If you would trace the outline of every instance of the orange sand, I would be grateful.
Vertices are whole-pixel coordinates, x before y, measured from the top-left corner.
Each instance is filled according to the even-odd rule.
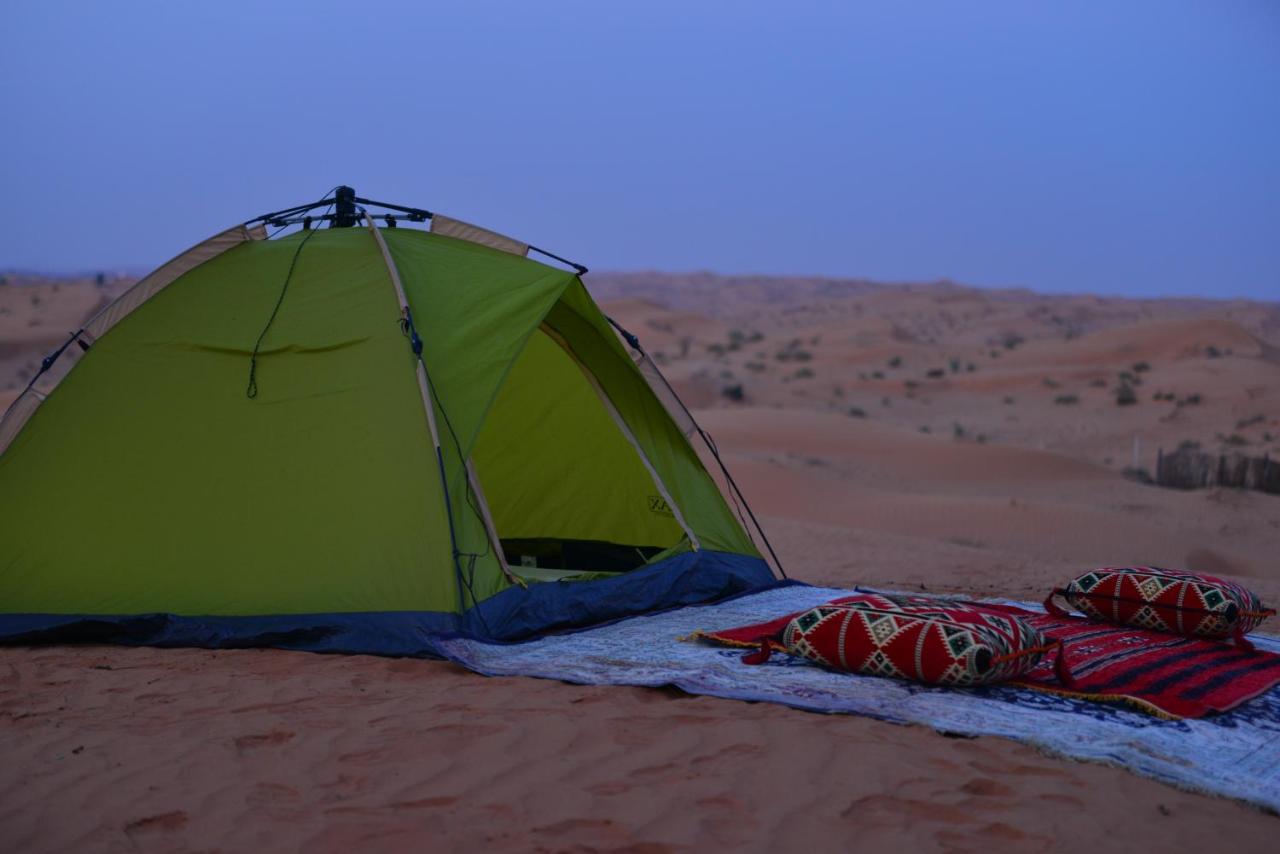
[[[1114,768],[1063,761],[1001,739],[954,740],[924,729],[653,690],[581,687],[533,680],[481,678],[444,663],[271,652],[88,648],[0,649],[0,848],[13,851],[416,850],[435,848],[562,851],[801,850],[1274,850],[1275,818],[1229,801],[1182,792]],[[1207,448],[1280,455],[1280,305],[1240,302],[1140,301],[979,291],[945,283],[888,287],[870,283],[632,274],[590,277],[607,310],[642,338],[710,429],[793,575],[817,583],[1037,596],[1095,563],[1150,562],[1236,576],[1271,601],[1280,601],[1280,497],[1228,491],[1179,492],[1143,485],[1120,476],[1135,461],[1150,470],[1157,449],[1193,439]],[[102,298],[91,283],[0,287],[0,403],[16,393],[21,376]],[[1138,405],[1118,407],[1112,395],[1122,370],[1140,378]],[[1199,405],[1153,400],[1154,392],[1202,396]],[[724,392],[741,385],[740,403]]]

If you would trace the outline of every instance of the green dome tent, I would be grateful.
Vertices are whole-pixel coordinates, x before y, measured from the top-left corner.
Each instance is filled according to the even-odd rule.
[[[774,575],[696,453],[693,442],[705,438],[633,337],[609,324],[573,270],[533,261],[529,245],[428,211],[370,202],[341,187],[333,199],[272,214],[217,234],[154,271],[74,333],[0,420],[0,639],[10,642],[83,639],[166,645],[269,646],[394,654],[430,652],[430,637],[452,632],[508,640],[666,607],[706,601],[771,583]],[[303,229],[269,239],[265,227],[301,224]],[[430,231],[397,224],[429,221]],[[726,472],[727,495],[741,502]]]

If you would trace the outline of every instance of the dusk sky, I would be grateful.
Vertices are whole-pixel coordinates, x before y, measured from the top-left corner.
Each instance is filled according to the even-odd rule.
[[[0,268],[64,271],[155,265],[215,231],[267,211],[314,199],[343,182],[369,197],[431,208],[532,242],[598,269],[830,275],[893,280],[951,279],[976,285],[1146,295],[1247,296],[1280,300],[1280,2],[1196,2],[773,3],[741,2],[360,3],[14,2],[0,9],[0,144],[3,190]]]

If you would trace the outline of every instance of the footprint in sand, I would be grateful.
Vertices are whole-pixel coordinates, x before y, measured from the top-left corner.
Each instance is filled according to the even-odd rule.
[[[457,803],[460,798],[451,796],[439,796],[396,802],[391,804],[392,810],[428,809],[448,807]]]
[[[234,742],[238,751],[245,752],[259,748],[283,745],[296,737],[294,732],[278,730],[262,734],[254,734],[237,737]]]
[[[960,787],[964,793],[981,797],[1006,797],[1014,794],[1014,790],[1010,787],[992,779],[979,777],[968,781]]]
[[[163,831],[175,831],[185,826],[190,818],[184,811],[174,811],[146,817],[127,823],[124,828],[125,833],[131,835],[142,832]]]

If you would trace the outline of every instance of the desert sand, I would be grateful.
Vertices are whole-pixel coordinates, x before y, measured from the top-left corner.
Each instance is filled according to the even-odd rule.
[[[486,850],[980,850],[1273,850],[1277,818],[1229,801],[1183,792],[1112,767],[1064,761],[1005,739],[952,739],[922,728],[653,690],[585,687],[525,679],[486,679],[441,662],[269,652],[85,648],[0,649],[0,839],[8,850],[333,850],[479,846]],[[792,577],[816,583],[1042,598],[1048,589],[1095,565],[1143,561],[1230,576],[1280,601],[1280,496],[1219,489],[1182,492],[1141,483],[1132,470],[1153,468],[1156,453],[1193,441],[1205,450],[1280,455],[1280,305],[1239,301],[1114,299],[982,290],[944,282],[891,285],[854,281],[634,273],[587,277],[607,311],[641,339],[714,437]],[[0,406],[8,402],[48,350],[125,281],[17,281],[0,286]],[[1135,403],[1117,404],[1120,386],[1133,390]]]

